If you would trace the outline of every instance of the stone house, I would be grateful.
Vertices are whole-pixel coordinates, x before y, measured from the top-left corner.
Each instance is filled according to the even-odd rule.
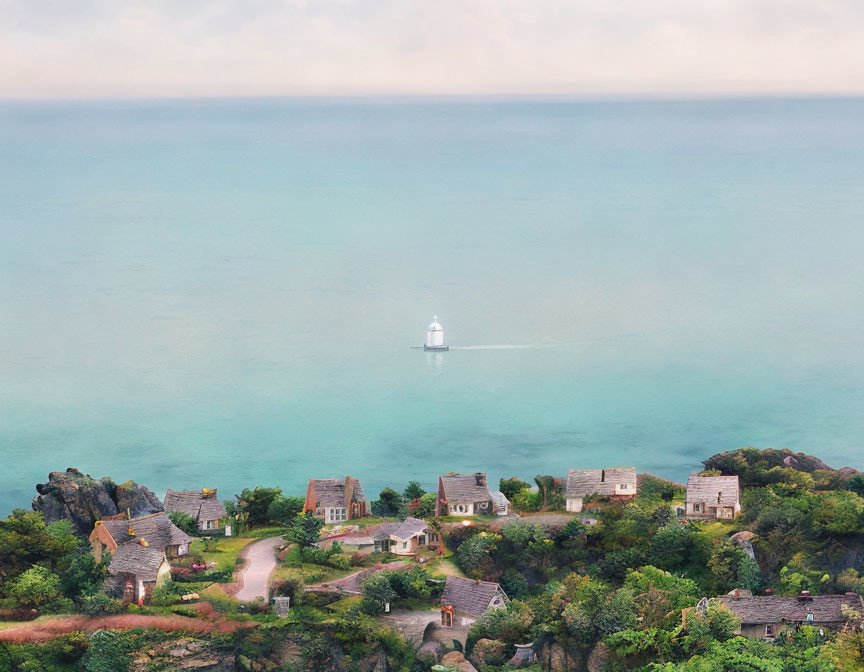
[[[187,555],[192,538],[173,524],[165,512],[157,513],[130,519],[104,519],[96,522],[89,538],[93,554],[97,560],[101,559],[103,553],[116,554],[118,547],[141,538],[146,539],[150,547],[162,550],[169,559]]]
[[[688,519],[707,520],[733,520],[741,511],[739,476],[701,476],[695,472],[689,476],[687,485],[685,515]]]
[[[583,505],[583,500],[590,495],[600,495],[615,500],[629,500],[635,497],[637,493],[637,480],[635,467],[614,467],[604,469],[568,470],[566,489],[566,511],[571,512],[581,512]]]
[[[344,479],[335,478],[327,479],[310,479],[308,484],[306,497],[304,505],[304,511],[312,512],[315,516],[324,520],[326,524],[346,522],[367,515],[367,503],[359,480],[346,475]]]
[[[440,476],[435,511],[435,516],[450,515],[491,515],[495,512],[493,498],[488,488],[486,473],[479,473],[472,474],[459,474],[453,473]]]
[[[412,517],[408,517],[402,522],[385,523],[377,527],[373,535],[374,543],[374,551],[379,552],[389,552],[399,555],[414,555],[423,550],[437,550],[440,546],[440,537],[434,529],[430,529],[425,521]]]
[[[164,500],[165,511],[169,513],[179,512],[190,516],[195,520],[200,531],[225,531],[227,514],[223,504],[219,501],[216,489],[206,489],[191,491],[176,491],[168,490]]]
[[[503,492],[497,491],[491,492],[493,504],[494,513],[499,516],[506,516],[510,515],[512,511],[512,507],[511,503],[504,494]]]
[[[460,625],[464,626],[472,624],[490,609],[504,608],[509,599],[498,583],[453,576],[448,576],[445,585],[441,598],[441,608],[442,624],[450,626]]]
[[[713,598],[713,602],[721,604],[734,613],[741,622],[740,635],[756,638],[773,639],[786,629],[803,625],[809,625],[835,630],[842,628],[847,621],[846,608],[856,609],[860,615],[864,607],[861,596],[856,593],[847,593],[843,595],[809,595],[806,591],[800,595],[791,597],[779,596],[749,596],[746,591],[733,591],[733,594]]]

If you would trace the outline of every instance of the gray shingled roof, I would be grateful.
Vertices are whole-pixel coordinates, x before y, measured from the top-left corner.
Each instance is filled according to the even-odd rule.
[[[119,546],[113,556],[107,571],[112,574],[132,573],[139,579],[145,581],[153,581],[157,579],[158,569],[164,558],[164,550],[155,546],[142,546],[139,541],[130,541]]]
[[[812,596],[808,598],[775,596],[763,596],[737,597],[725,596],[714,598],[735,613],[743,624],[755,624],[780,623],[784,618],[787,622],[806,621],[808,613],[813,613],[815,623],[842,623],[844,619],[841,607],[845,604],[856,609],[862,609],[862,598],[856,593],[848,593],[844,595],[834,595]]]
[[[506,595],[497,583],[452,576],[448,576],[441,599],[441,606],[451,605],[455,611],[464,613],[478,618],[488,610],[491,601],[499,591],[506,601]]]
[[[340,507],[346,507],[347,503],[345,500],[345,489],[347,477],[341,479],[337,478],[323,479],[309,479],[313,484],[315,495],[315,499],[321,508]],[[359,479],[353,479],[354,483],[354,488],[352,501],[357,502],[366,502],[365,497]]]
[[[496,508],[507,508],[510,506],[510,502],[502,492],[498,491],[494,491],[490,493],[495,504]]]
[[[191,543],[194,539],[175,526],[165,512],[156,513],[128,520],[104,520],[100,523],[107,529],[118,546],[138,538],[145,538],[151,546],[163,549],[168,545],[179,545]],[[134,535],[129,534],[130,528],[134,531]]]
[[[591,494],[612,495],[616,493],[615,486],[619,483],[627,483],[632,485],[634,495],[636,491],[637,480],[635,467],[614,467],[605,469],[569,470],[567,479],[566,498],[582,498]]]
[[[692,473],[688,478],[686,500],[688,504],[703,502],[710,506],[717,506],[732,507],[740,501],[739,476],[700,476],[696,473]]]
[[[482,501],[488,501],[492,499],[486,480],[486,474],[482,474],[483,480],[483,485],[477,485],[475,474],[450,474],[441,476],[445,497],[448,504],[461,503],[472,503]]]
[[[222,519],[227,516],[224,506],[219,500],[215,489],[210,493],[206,494],[199,490],[195,491],[173,491],[169,489],[166,494],[164,501],[165,512],[181,512],[192,517],[197,521]]]
[[[403,522],[397,522],[383,523],[377,526],[373,536],[375,540],[389,539],[391,535],[403,540],[407,540],[417,535],[423,534],[429,527],[425,521],[411,517],[407,517]]]

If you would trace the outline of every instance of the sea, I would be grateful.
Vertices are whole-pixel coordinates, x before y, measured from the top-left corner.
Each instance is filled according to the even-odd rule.
[[[223,500],[257,484],[304,495],[307,479],[351,475],[360,479],[370,500],[387,486],[402,490],[410,479],[433,491],[440,473],[488,471],[490,481],[622,464],[680,482],[715,452],[750,446],[808,452],[836,467],[864,465],[864,99],[804,98],[677,101],[454,99],[258,99],[0,103],[0,514],[26,507],[50,471],[75,467],[93,476],[144,483],[162,497],[166,489],[218,488]],[[434,315],[442,323],[450,352],[428,353],[418,348]]]

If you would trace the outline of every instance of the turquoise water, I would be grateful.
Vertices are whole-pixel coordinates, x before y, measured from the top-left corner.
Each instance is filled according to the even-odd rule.
[[[371,492],[415,478],[431,489],[439,472],[487,470],[491,477],[565,472],[567,468],[625,464],[679,480],[713,452],[748,445],[809,451],[836,465],[864,466],[864,99],[625,103],[252,101],[0,104],[0,513],[27,504],[49,471],[73,465],[96,476],[138,480],[156,490],[219,486],[222,497],[259,483],[301,494],[307,478],[352,474]],[[451,344],[472,347],[433,356],[414,349],[436,313]]]

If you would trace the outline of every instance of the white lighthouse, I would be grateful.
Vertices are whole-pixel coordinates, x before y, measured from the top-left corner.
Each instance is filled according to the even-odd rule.
[[[443,328],[435,315],[432,322],[427,329],[426,342],[425,340],[424,350],[429,351],[448,351],[450,347],[444,344],[444,333]]]

